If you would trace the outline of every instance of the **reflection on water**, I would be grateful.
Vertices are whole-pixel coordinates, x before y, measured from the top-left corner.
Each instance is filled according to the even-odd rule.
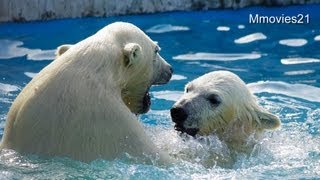
[[[307,44],[308,41],[305,39],[282,39],[284,40],[280,40],[279,43],[279,44],[293,47],[297,47],[304,46],[306,44]]]
[[[315,73],[315,70],[300,70],[296,71],[290,71],[284,72],[284,75],[292,76],[297,75],[304,75],[308,74]]]
[[[254,34],[250,34],[240,38],[234,40],[235,43],[238,44],[242,44],[249,43],[255,41],[267,39],[267,36],[262,33],[252,33]]]
[[[197,52],[199,53],[189,54],[185,54],[174,56],[173,59],[178,60],[204,60],[223,61],[232,61],[239,60],[258,59],[262,56],[260,54],[256,53],[228,53],[230,54],[222,53],[209,53]]]
[[[230,27],[226,26],[218,26],[217,29],[217,31],[229,31],[230,29]]]
[[[0,39],[0,48],[1,46],[0,53],[0,59],[8,59],[22,56],[27,55],[27,59],[30,60],[50,60],[54,59],[55,55],[55,49],[53,50],[30,49],[24,47],[20,47],[23,45],[23,42],[19,41],[15,41],[4,39]]]
[[[170,24],[160,24],[155,26],[154,26],[146,30],[147,33],[165,33],[175,31],[187,31],[191,29],[189,27],[179,26],[174,26]]]
[[[281,58],[281,63],[285,65],[299,64],[314,63],[319,63],[320,61],[320,59],[312,58],[283,58],[282,60]]]

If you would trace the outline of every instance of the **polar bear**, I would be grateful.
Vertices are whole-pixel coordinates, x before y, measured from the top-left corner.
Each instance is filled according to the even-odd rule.
[[[167,155],[157,149],[145,133],[142,125],[138,120],[135,114],[139,114],[147,112],[150,106],[150,97],[148,91],[151,85],[168,83],[172,74],[172,68],[159,54],[160,47],[137,27],[129,23],[117,22],[109,25],[100,30],[95,34],[67,48],[64,52],[60,53],[56,59],[42,70],[26,86],[17,97],[13,103],[8,114],[4,134],[0,148],[13,149],[23,154],[28,153],[49,156],[64,156],[87,162],[98,158],[102,158],[110,160],[127,153],[135,157],[154,157],[159,158],[159,162],[166,162],[170,161]]]
[[[268,112],[258,105],[256,99],[246,86],[246,85],[236,74],[226,71],[216,71],[204,75],[188,83],[185,88],[185,92],[182,96],[173,106],[171,110],[171,114],[172,120],[175,124],[175,129],[178,131],[184,132],[192,136],[206,136],[212,134],[217,135],[220,140],[226,143],[229,149],[236,152],[250,152],[252,149],[255,141],[249,141],[252,137],[255,139],[259,139],[259,137],[264,130],[272,130],[278,128],[280,125],[280,121],[278,117]]]

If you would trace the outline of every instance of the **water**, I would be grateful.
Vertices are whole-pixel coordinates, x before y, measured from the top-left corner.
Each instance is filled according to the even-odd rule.
[[[95,179],[213,179],[320,179],[320,138],[319,134],[320,104],[320,13],[320,5],[308,5],[276,8],[263,8],[257,7],[238,10],[225,10],[201,12],[181,12],[146,15],[61,20],[44,22],[16,23],[0,24],[0,135],[2,136],[7,112],[16,96],[31,78],[54,58],[54,49],[61,44],[74,43],[94,33],[105,25],[115,21],[126,21],[134,23],[147,33],[153,40],[158,41],[162,49],[161,54],[174,68],[175,74],[169,84],[151,88],[152,102],[151,111],[139,117],[145,126],[146,130],[157,146],[182,160],[174,164],[163,166],[141,164],[136,162],[129,156],[125,155],[113,161],[97,160],[90,163],[84,163],[61,157],[47,159],[34,156],[23,156],[13,151],[4,151],[0,153],[0,179],[44,179],[48,178],[59,179],[72,178]],[[250,155],[239,155],[232,167],[227,168],[219,166],[204,166],[203,162],[209,159],[212,152],[228,157],[228,152],[221,141],[214,136],[210,136],[200,141],[192,139],[183,141],[174,130],[169,115],[169,109],[182,93],[185,84],[195,78],[208,72],[221,69],[232,71],[241,77],[256,95],[260,104],[273,113],[279,116],[282,121],[282,128],[274,132],[268,132]],[[310,14],[310,24],[248,24],[249,13],[265,15],[284,15]]]

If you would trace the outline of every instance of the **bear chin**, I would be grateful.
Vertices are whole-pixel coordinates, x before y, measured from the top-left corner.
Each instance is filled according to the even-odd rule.
[[[183,125],[176,124],[174,127],[175,130],[179,132],[181,132],[181,134],[185,133],[189,135],[194,137],[198,134],[199,130],[198,128],[187,128],[183,127]]]

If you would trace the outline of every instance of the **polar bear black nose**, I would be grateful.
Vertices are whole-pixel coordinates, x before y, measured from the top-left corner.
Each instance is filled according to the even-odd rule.
[[[173,109],[172,107],[170,111],[171,115],[172,121],[176,123],[180,123],[184,122],[187,118],[188,116],[184,109],[179,107],[173,107]]]
[[[173,74],[174,71],[171,65],[170,67],[170,74]]]

